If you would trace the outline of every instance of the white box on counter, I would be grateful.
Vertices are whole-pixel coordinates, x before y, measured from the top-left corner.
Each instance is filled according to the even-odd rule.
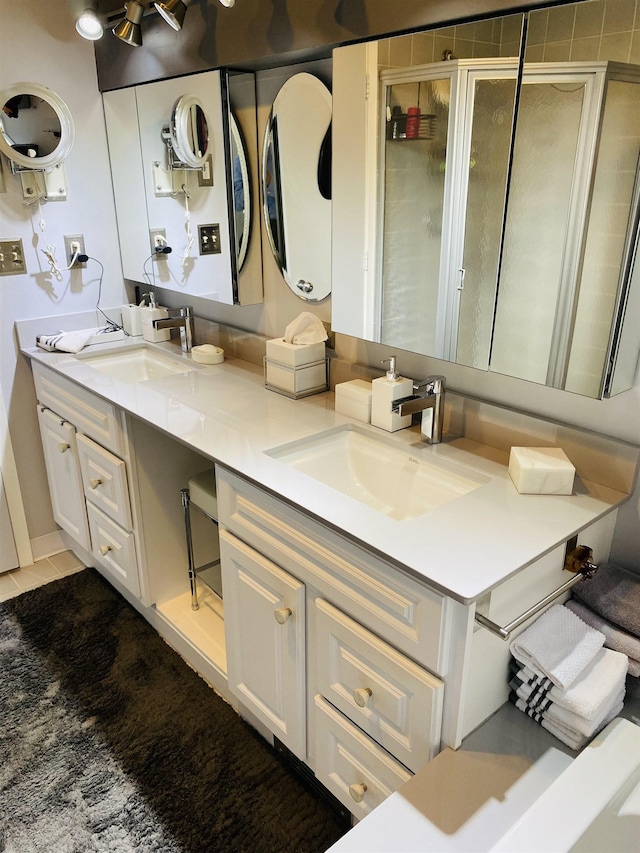
[[[366,423],[371,423],[371,410],[372,388],[371,382],[357,379],[337,384],[335,388],[335,411],[349,416]]]
[[[292,397],[301,397],[327,390],[327,359],[325,358],[315,363],[294,367],[275,362],[266,357],[264,361],[265,375],[265,383],[268,388]]]
[[[510,452],[509,467],[509,473],[519,493],[526,494],[544,494],[567,495],[572,494],[575,474],[575,468],[561,448],[553,447],[512,447]]]

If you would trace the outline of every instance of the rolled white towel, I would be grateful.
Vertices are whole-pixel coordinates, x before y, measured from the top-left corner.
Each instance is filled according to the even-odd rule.
[[[606,708],[612,697],[618,694],[625,684],[628,665],[627,657],[623,654],[603,647],[576,680],[565,690],[560,690],[547,679],[533,676],[530,669],[522,668],[516,676],[523,682],[522,687],[518,689],[518,695],[529,704],[537,706],[547,697],[556,704],[588,720],[593,720]]]
[[[524,665],[528,666],[538,674],[548,677],[559,689],[563,690],[570,686],[602,647],[605,640],[604,634],[590,627],[568,609],[561,605],[554,605],[541,616],[511,643],[510,649],[514,657]]]

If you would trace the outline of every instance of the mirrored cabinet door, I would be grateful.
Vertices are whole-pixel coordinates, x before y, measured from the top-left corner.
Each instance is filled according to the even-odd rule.
[[[254,274],[241,289],[236,256],[236,240],[231,220],[234,215],[231,160],[226,150],[231,138],[227,130],[230,106],[227,98],[224,113],[220,72],[214,71],[103,93],[124,277],[133,282],[157,286],[178,292],[186,299],[193,296],[230,304],[251,304],[262,301],[261,275]],[[249,169],[245,167],[247,198],[250,192]],[[249,248],[247,242],[244,247],[245,257]]]

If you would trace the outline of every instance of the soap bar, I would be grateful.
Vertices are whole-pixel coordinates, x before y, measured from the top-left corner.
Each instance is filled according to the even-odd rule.
[[[371,423],[371,409],[372,387],[371,382],[356,379],[335,385],[335,411],[349,416],[366,423]]]
[[[561,448],[553,447],[512,447],[510,452],[509,473],[518,492],[525,494],[544,494],[567,495],[572,494],[575,474],[575,468]]]
[[[272,362],[277,362],[285,365],[297,367],[302,365],[316,363],[325,358],[326,354],[324,341],[311,344],[303,344],[299,345],[286,342],[284,339],[279,338],[266,341],[266,356]]]

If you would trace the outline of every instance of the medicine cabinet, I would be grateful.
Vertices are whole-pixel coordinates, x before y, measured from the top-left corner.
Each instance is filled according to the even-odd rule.
[[[640,70],[599,55],[591,61],[561,61],[543,61],[560,50],[554,28],[573,15],[575,33],[579,4],[570,4],[555,18],[553,9],[529,13],[529,43],[521,46],[522,15],[482,22],[490,36],[481,44],[470,41],[479,24],[341,48],[334,51],[334,194],[332,327],[336,331],[484,370],[495,371],[593,397],[607,396],[632,387],[640,348],[640,332],[631,315],[640,295],[640,270],[635,262],[638,233],[640,122]],[[457,60],[453,49],[432,50],[432,61],[408,66],[411,57],[424,55],[428,35],[438,48],[457,47],[473,56]]]
[[[130,281],[177,291],[186,299],[193,296],[230,304],[253,304],[262,301],[261,252],[258,227],[251,228],[251,191],[256,187],[257,151],[254,75],[230,75],[219,70],[103,93],[103,100],[124,277]],[[246,221],[240,224],[234,201],[234,161],[242,161],[239,172],[244,175],[243,189],[247,212]],[[172,251],[156,254],[157,245]],[[233,98],[237,90],[238,107],[235,113]],[[244,240],[235,239],[239,226]],[[250,234],[256,235],[254,247],[249,242]]]

